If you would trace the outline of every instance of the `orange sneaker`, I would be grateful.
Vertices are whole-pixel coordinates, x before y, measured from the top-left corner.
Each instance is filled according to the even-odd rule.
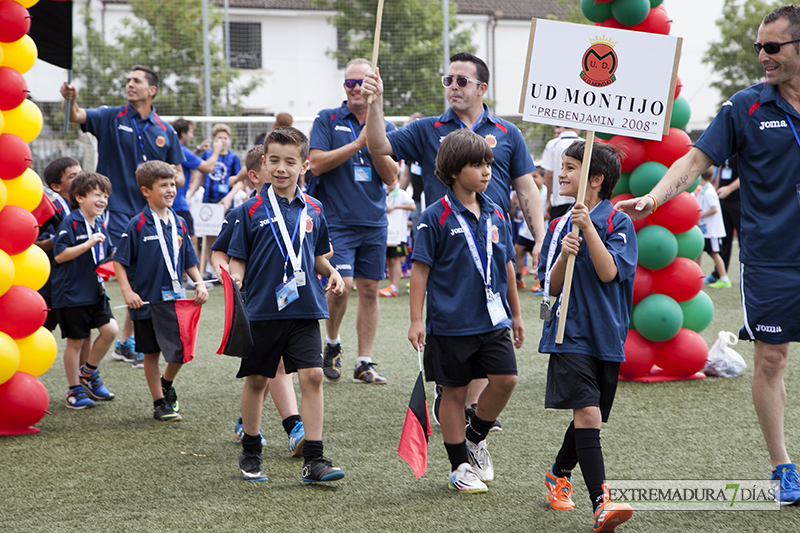
[[[526,288],[526,284],[524,280],[520,279],[519,278],[516,282],[517,289],[524,289]]]
[[[531,288],[531,292],[535,294],[539,294],[543,292],[541,285],[539,281],[537,281]]]
[[[385,288],[378,291],[380,296],[385,297],[395,297],[399,296],[398,292],[394,291],[391,286],[390,284],[389,286],[385,287]]]
[[[523,265],[522,270],[522,275],[525,276],[529,275],[529,268],[528,270],[527,266]]]
[[[557,477],[552,473],[552,466],[545,475],[544,480],[549,491],[547,498],[552,509],[565,511],[574,509],[575,505],[571,497],[572,493],[571,481],[569,477]]]
[[[608,484],[603,483],[603,501],[598,507],[594,514],[593,532],[614,532],[617,526],[632,518],[633,510],[630,504],[624,503],[615,503],[611,501],[610,497]]]

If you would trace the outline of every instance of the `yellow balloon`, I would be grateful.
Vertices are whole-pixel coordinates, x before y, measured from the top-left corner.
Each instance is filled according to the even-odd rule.
[[[21,176],[11,180],[3,180],[7,193],[6,205],[12,205],[21,207],[28,211],[33,211],[41,203],[43,192],[43,185],[41,179],[32,169],[28,168]]]
[[[36,104],[29,100],[24,100],[21,105],[14,109],[2,112],[4,120],[3,133],[7,133],[16,135],[21,138],[27,143],[31,142],[38,136],[41,131],[43,123],[43,117],[41,112]]]
[[[20,352],[15,342],[11,337],[0,331],[0,384],[5,382],[12,377],[17,370],[20,360]]]
[[[14,264],[15,272],[12,284],[28,287],[37,291],[45,284],[50,274],[50,263],[49,259],[44,251],[36,245],[32,245],[26,250],[17,255],[10,256]]]
[[[27,9],[38,3],[38,0],[15,0]]]
[[[3,50],[3,56],[0,65],[12,68],[23,74],[29,70],[33,65],[38,56],[38,50],[32,38],[26,34],[20,40],[10,43],[0,43]]]
[[[0,296],[6,293],[12,285],[15,274],[15,266],[10,256],[4,251],[0,249]]]
[[[25,372],[37,377],[43,374],[52,366],[57,354],[57,345],[56,340],[51,332],[42,326],[32,335],[15,341],[19,351],[19,363],[17,371]]]
[[[7,191],[6,187],[4,183],[5,180],[0,180],[0,211],[5,206],[7,198]]]

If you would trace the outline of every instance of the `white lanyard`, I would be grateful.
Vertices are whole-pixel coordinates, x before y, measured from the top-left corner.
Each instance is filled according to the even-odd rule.
[[[560,236],[561,232],[566,224],[571,220],[571,212],[563,216],[559,221],[555,227],[552,235],[547,257],[546,266],[544,286],[543,300],[545,303],[549,303],[550,289],[551,267],[555,252],[556,245]]]
[[[276,196],[272,187],[268,188],[268,195],[271,207],[278,224],[279,229],[287,252],[288,258],[292,265],[294,273],[302,271],[302,250],[304,237],[306,232],[303,226],[299,232],[299,254],[295,252],[291,236],[290,236],[282,213],[279,207]],[[306,221],[307,215],[307,206],[304,204],[299,216],[299,223],[302,224]],[[299,190],[295,194],[302,194]]]
[[[60,196],[56,196],[56,200],[62,207],[64,211],[64,214],[67,215],[71,214],[71,209],[68,201],[67,201],[62,197],[59,195]]]
[[[161,226],[162,222],[161,220],[152,208],[150,208],[151,213],[155,223],[156,231],[163,258],[172,281],[173,291],[178,292],[182,289],[178,277],[177,269],[179,253],[179,249],[177,235],[177,227],[175,218],[171,210],[168,211],[169,222],[171,226],[171,231],[173,254],[170,256]]]
[[[453,213],[462,228],[462,232],[467,242],[473,261],[487,288],[487,294],[491,294],[491,268],[493,252],[493,248],[491,240],[491,219],[487,218],[485,226],[486,248],[487,260],[485,269],[474,239],[473,233],[466,220],[461,213],[453,209],[447,193],[441,200]]]
[[[101,262],[105,259],[105,252],[104,248],[101,243],[97,243],[96,245],[91,247],[91,251],[95,266]],[[84,217],[84,222],[86,229],[88,239],[91,239],[93,232],[91,227],[88,223]]]

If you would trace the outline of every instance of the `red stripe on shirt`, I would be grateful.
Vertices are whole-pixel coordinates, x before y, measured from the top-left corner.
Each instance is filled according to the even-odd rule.
[[[140,213],[140,220],[138,224],[137,225],[137,232],[141,231],[141,229],[146,222],[146,218],[144,214],[145,213]]]
[[[504,221],[504,216],[499,210],[495,209],[494,212],[496,214]]]
[[[439,222],[440,226],[443,226],[445,221],[447,217],[452,211],[452,210],[449,204],[443,202],[444,209],[442,214],[440,217]]]
[[[319,206],[313,201],[312,201],[310,196],[304,193],[303,194],[304,198],[306,202],[314,207],[317,213],[321,215],[321,210]]]
[[[263,202],[260,196],[256,196],[256,202],[251,207],[248,213],[250,217],[254,217],[253,216],[258,208]]]
[[[118,114],[117,117],[118,118],[119,118],[127,114],[128,111],[127,104],[125,104],[124,107],[123,111]]]
[[[157,114],[158,113],[154,113],[154,117],[159,126],[160,126],[165,133],[167,132],[166,128],[165,127],[160,120]]]
[[[760,107],[760,101],[757,101],[750,107],[749,111],[749,115],[752,116],[755,111]]]

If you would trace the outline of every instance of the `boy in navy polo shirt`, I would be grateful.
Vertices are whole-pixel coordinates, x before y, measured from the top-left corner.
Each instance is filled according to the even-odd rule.
[[[107,177],[96,173],[81,172],[69,183],[69,197],[72,210],[61,222],[54,237],[53,250],[56,266],[52,278],[52,306],[57,309],[62,336],[67,342],[64,352],[64,361],[69,387],[67,395],[67,408],[80,409],[94,407],[94,400],[108,401],[115,397],[101,381],[97,367],[111,346],[118,331],[118,326],[111,311],[102,281],[95,271],[96,265],[115,252],[102,219],[111,191],[111,184]],[[87,361],[81,366],[79,362],[82,347],[91,334],[91,329],[97,329],[99,334],[94,343]]]
[[[575,204],[567,214],[552,221],[543,244],[539,273],[545,292],[542,314],[545,321],[539,351],[550,354],[545,403],[546,408],[573,410],[573,417],[555,461],[545,476],[550,506],[557,510],[571,510],[575,505],[572,499],[571,472],[579,462],[594,510],[593,531],[612,531],[632,516],[631,505],[614,503],[610,499],[600,441],[601,422],[607,422],[616,390],[620,362],[624,361],[624,342],[627,335],[632,304],[633,285],[638,253],[633,224],[627,215],[614,209],[609,199],[620,176],[620,161],[614,146],[597,142],[593,148],[584,203]],[[576,141],[562,153],[562,170],[558,175],[559,195],[576,198],[579,185],[585,141]],[[568,315],[563,343],[555,343],[560,306],[560,298],[569,254],[576,256],[570,306],[574,311]],[[570,232],[569,221],[580,229],[581,237]],[[559,298],[551,310],[549,302],[550,295]]]
[[[161,421],[181,421],[177,396],[172,383],[185,361],[183,356],[165,353],[167,366],[161,378],[159,364],[160,344],[164,343],[163,333],[151,318],[149,302],[168,301],[184,297],[184,291],[180,281],[183,270],[196,282],[195,305],[203,305],[208,299],[208,294],[197,266],[198,259],[189,239],[184,221],[171,210],[176,193],[175,170],[170,164],[159,161],[148,161],[139,166],[136,172],[137,183],[148,204],[147,208],[132,219],[122,237],[114,262],[116,275],[134,324],[136,350],[144,353],[144,373],[153,399],[154,419]]]
[[[319,201],[301,193],[297,185],[299,176],[307,171],[309,146],[307,137],[294,127],[275,128],[264,141],[265,153],[262,161],[272,185],[262,187],[258,195],[241,205],[228,251],[231,277],[240,287],[244,284],[247,288],[246,306],[250,321],[254,347],[249,357],[242,359],[237,378],[245,377],[241,400],[241,410],[244,428],[239,466],[244,481],[267,481],[262,462],[262,444],[258,435],[266,386],[269,378],[274,378],[282,356],[287,373],[297,371],[302,392],[302,418],[305,425],[302,478],[306,482],[335,481],[345,476],[344,471],[323,458],[322,432],[324,412],[321,340],[318,320],[329,317],[324,291],[332,290],[340,295],[344,289],[343,279],[324,256],[329,250],[327,225]],[[329,279],[325,289],[316,281],[314,271]]]
[[[486,492],[486,483],[494,478],[493,464],[486,446],[485,438],[510,397],[518,379],[514,349],[522,346],[524,333],[516,287],[508,281],[514,279],[514,250],[509,228],[499,207],[484,194],[491,179],[493,154],[492,149],[483,138],[466,128],[449,134],[443,141],[436,157],[436,175],[448,188],[446,194],[423,212],[416,233],[410,291],[411,324],[408,337],[415,349],[425,345],[424,359],[426,379],[442,386],[439,420],[446,449],[451,463],[449,488],[465,493]],[[464,429],[464,406],[470,380],[487,377],[489,383],[480,396],[476,411]],[[422,323],[422,311],[427,288],[427,327]],[[457,270],[464,273],[459,283],[454,283],[452,273]],[[508,331],[513,330],[513,345]]]

